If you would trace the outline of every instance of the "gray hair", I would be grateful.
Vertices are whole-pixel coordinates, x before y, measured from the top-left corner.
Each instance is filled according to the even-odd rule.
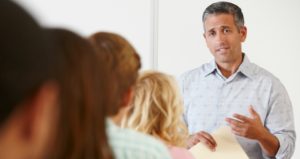
[[[241,8],[234,4],[229,2],[221,1],[219,2],[213,3],[206,8],[204,12],[203,11],[202,20],[203,24],[208,16],[214,14],[230,14],[234,16],[235,23],[238,28],[238,29],[243,26],[244,26],[244,17]]]

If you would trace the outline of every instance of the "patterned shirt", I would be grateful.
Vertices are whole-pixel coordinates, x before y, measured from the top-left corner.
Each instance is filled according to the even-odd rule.
[[[133,130],[117,127],[112,121],[108,119],[106,123],[109,142],[114,153],[115,159],[171,159],[170,153],[169,152],[167,148],[164,144],[152,137],[135,131]]]
[[[244,53],[244,58],[242,63],[234,74],[227,78],[222,75],[215,62],[215,61],[205,64],[200,67],[185,73],[180,77],[180,84],[185,106],[184,119],[188,127],[190,134],[202,131],[212,132],[221,126],[226,125],[225,117],[232,117],[233,113],[238,113],[250,117],[248,109],[251,104],[259,115],[264,125],[272,134],[276,136],[280,143],[280,147],[275,158],[282,159],[290,159],[294,151],[296,136],[295,132],[292,105],[286,90],[279,80],[269,72],[258,66],[250,62]],[[251,159],[269,158],[263,152],[257,141],[238,136],[235,136],[249,157]]]

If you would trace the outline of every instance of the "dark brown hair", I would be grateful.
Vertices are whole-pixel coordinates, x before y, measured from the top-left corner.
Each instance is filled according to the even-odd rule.
[[[58,66],[59,56],[53,53],[52,41],[46,37],[42,29],[34,19],[22,8],[17,5],[13,2],[6,0],[0,0],[0,22],[1,20],[0,29],[0,123],[0,127],[11,114],[23,101],[34,96],[41,86],[50,81],[56,82]]]
[[[107,64],[100,60],[96,60],[96,54],[91,44],[86,40],[72,32],[61,29],[49,29],[48,33],[56,37],[57,42],[64,57],[61,84],[61,107],[59,116],[58,133],[54,144],[53,154],[48,158],[53,159],[112,159],[112,153],[108,144],[105,126],[105,111],[106,105],[110,104],[109,97],[110,95],[108,87],[113,80],[108,71]]]

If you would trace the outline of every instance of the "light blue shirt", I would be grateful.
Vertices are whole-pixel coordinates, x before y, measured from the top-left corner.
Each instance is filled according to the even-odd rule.
[[[171,155],[169,151],[165,145],[163,143],[156,139],[152,137],[145,134],[140,133],[130,129],[122,128],[119,127],[115,125],[112,121],[108,119],[106,123],[107,129],[107,133],[109,141],[109,143],[114,153],[115,159],[171,159]]]
[[[202,131],[212,132],[221,126],[226,125],[225,118],[230,117],[235,113],[238,113],[250,117],[248,109],[251,104],[259,115],[264,125],[271,133],[277,137],[280,143],[280,147],[276,156],[277,159],[290,159],[294,151],[296,136],[295,132],[292,105],[286,90],[279,80],[266,70],[250,62],[244,53],[244,59],[238,70],[228,78],[225,78],[220,72],[216,65],[215,61],[205,64],[200,67],[185,73],[180,77],[180,84],[185,106],[184,119],[188,127],[190,134]],[[262,151],[257,141],[238,136],[235,136],[249,157],[251,159],[255,159],[268,158]]]

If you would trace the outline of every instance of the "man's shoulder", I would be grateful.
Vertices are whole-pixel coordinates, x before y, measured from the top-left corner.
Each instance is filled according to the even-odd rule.
[[[268,81],[273,83],[276,82],[276,83],[279,82],[280,84],[280,80],[272,73],[266,69],[262,67],[257,65],[257,64],[252,63],[252,65],[251,65],[254,77],[254,79],[268,80]]]
[[[207,63],[203,64],[200,66],[193,69],[187,71],[180,75],[182,76],[179,77],[181,80],[186,79],[184,80],[188,79],[199,78],[203,77],[206,72],[207,74],[207,71],[211,70],[211,66],[210,63]]]

